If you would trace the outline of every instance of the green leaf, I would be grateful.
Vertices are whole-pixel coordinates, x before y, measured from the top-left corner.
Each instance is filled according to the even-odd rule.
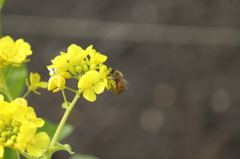
[[[76,154],[72,156],[71,155],[70,159],[100,159],[98,157],[91,155],[84,155],[80,154]]]
[[[57,129],[58,125],[59,124],[55,124],[46,119],[45,120],[44,118],[45,122],[44,126],[38,129],[38,133],[39,132],[43,131],[47,133],[51,139],[52,139]],[[62,131],[59,136],[58,142],[59,142],[66,138],[73,132],[74,128],[72,125],[66,124],[65,124],[62,130]]]
[[[0,11],[1,11],[4,4],[5,0],[0,0]]]
[[[16,151],[7,147],[4,147],[4,158],[7,159],[17,159],[17,155]]]
[[[9,76],[7,80],[7,85],[8,85],[9,90],[13,98],[14,99],[18,97],[21,96],[22,93],[24,89],[24,86],[25,86],[25,80],[26,80],[28,74],[28,71],[26,66],[26,64],[22,64],[20,67],[14,67],[14,68],[12,68],[13,66],[10,66],[7,68],[7,72],[11,71],[10,75]],[[12,68],[12,71],[11,71],[11,68]]]

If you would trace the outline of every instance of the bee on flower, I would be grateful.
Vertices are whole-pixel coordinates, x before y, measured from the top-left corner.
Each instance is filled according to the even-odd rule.
[[[114,92],[119,91],[118,95],[123,92],[123,88],[119,87],[123,80],[123,78],[108,78],[114,74],[109,74],[112,69],[107,67],[104,63],[107,59],[107,56],[100,53],[95,50],[92,45],[91,45],[84,50],[79,46],[72,44],[68,48],[66,53],[62,52],[52,60],[51,59],[52,64],[46,67],[49,69],[51,78],[49,80],[48,86],[48,90],[53,90],[54,93],[60,90],[66,89],[73,90],[64,85],[66,84],[64,79],[68,79],[72,78],[78,80],[78,84],[77,86],[79,90],[74,92],[83,93],[83,97],[89,101],[94,102],[97,98],[96,94],[100,94],[104,92],[105,88]]]

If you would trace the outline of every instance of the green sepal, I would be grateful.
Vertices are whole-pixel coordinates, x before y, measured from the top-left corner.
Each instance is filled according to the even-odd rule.
[[[63,145],[59,143],[57,143],[56,146],[55,146],[51,148],[46,152],[48,156],[52,156],[52,154],[53,154],[57,151],[63,150],[68,152],[68,153],[72,155],[73,154],[75,153],[73,152],[71,146],[67,144]]]

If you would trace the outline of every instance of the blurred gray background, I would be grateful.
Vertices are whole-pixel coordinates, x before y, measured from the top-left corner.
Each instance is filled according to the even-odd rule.
[[[61,51],[65,52],[67,47],[74,43],[84,48],[92,44],[96,50],[108,56],[106,64],[121,71],[132,87],[120,96],[108,91],[99,95],[97,101],[92,103],[81,98],[78,102],[67,122],[75,126],[73,134],[62,142],[70,144],[75,152],[85,154],[91,154],[103,159],[240,159],[240,153],[240,29],[240,0],[184,0],[180,1],[168,0],[151,0],[147,1],[129,0],[55,0],[51,1],[45,0],[28,0],[14,1],[6,0],[2,13],[2,19],[3,35],[11,35],[14,39],[23,38],[32,45],[33,54],[28,65],[30,71],[40,73],[46,82],[49,78],[46,65],[50,65],[50,61]],[[53,93],[46,90],[41,90],[42,96],[32,94],[28,96],[29,105],[34,107],[39,117],[45,117],[57,124],[65,111],[60,107],[63,101],[61,93]],[[54,159],[64,159],[69,158],[69,154],[63,151],[55,154]],[[73,98],[73,93],[67,93],[69,101]],[[76,83],[68,83],[70,87],[74,88]]]

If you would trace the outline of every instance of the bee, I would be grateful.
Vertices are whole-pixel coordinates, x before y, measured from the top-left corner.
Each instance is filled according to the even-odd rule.
[[[115,69],[112,69],[109,74],[110,77],[111,75],[111,79],[115,81],[116,82],[116,86],[111,88],[110,90],[114,92],[119,95],[119,94],[123,93],[123,91],[128,89],[128,86],[126,85],[130,84],[123,78],[123,74],[119,71]]]

